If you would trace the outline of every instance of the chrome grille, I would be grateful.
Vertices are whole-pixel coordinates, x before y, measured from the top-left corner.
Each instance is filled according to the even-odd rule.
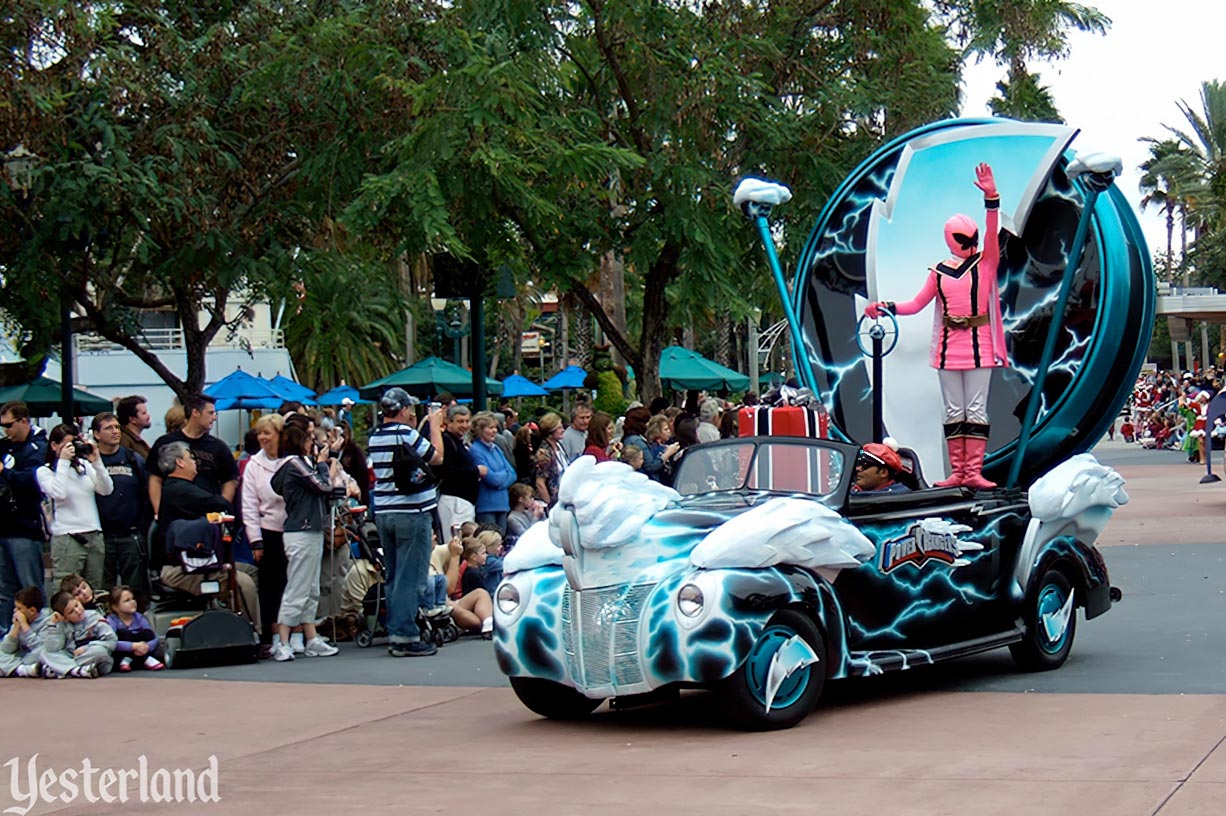
[[[643,679],[638,638],[638,626],[643,608],[655,584],[592,589],[575,592],[568,586],[564,591],[562,605],[563,645],[572,677],[585,688],[605,686],[628,686],[641,683]]]

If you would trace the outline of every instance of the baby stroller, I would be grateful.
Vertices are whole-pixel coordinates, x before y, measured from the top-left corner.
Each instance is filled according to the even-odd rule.
[[[369,563],[371,571],[376,574],[363,600],[363,618],[360,629],[353,639],[358,647],[367,648],[387,638],[387,603],[383,553],[378,534],[373,523],[362,521],[351,540],[355,565],[359,565],[363,560]],[[426,615],[425,610],[419,609],[416,620],[420,631],[422,640],[440,645],[454,641],[459,638],[461,631],[451,618],[450,611],[434,615]]]

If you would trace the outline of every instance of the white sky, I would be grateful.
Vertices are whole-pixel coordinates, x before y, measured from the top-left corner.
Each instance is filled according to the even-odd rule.
[[[1148,156],[1147,146],[1138,140],[1143,137],[1166,138],[1164,123],[1187,130],[1176,102],[1183,99],[1199,112],[1201,82],[1226,78],[1226,60],[1222,59],[1221,39],[1226,21],[1226,4],[1202,0],[1080,0],[1109,16],[1114,21],[1105,37],[1075,32],[1070,35],[1071,57],[1054,64],[1033,64],[1030,69],[1041,74],[1041,83],[1051,89],[1056,105],[1069,125],[1082,129],[1072,147],[1081,152],[1105,151],[1121,156],[1125,172],[1116,182],[1137,210],[1151,250],[1165,249],[1165,220],[1153,206],[1140,213],[1139,166]],[[963,116],[991,115],[986,103],[995,93],[995,83],[1004,76],[1004,68],[987,62],[969,66],[965,72]]]

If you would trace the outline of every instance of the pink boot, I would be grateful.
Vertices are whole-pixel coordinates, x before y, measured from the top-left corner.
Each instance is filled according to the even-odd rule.
[[[996,488],[997,484],[986,479],[982,475],[981,471],[986,450],[987,441],[986,437],[966,437],[965,441],[966,451],[966,467],[963,473],[961,484],[977,490],[986,490]]]
[[[966,462],[965,436],[947,438],[947,446],[951,469],[950,475],[947,479],[933,483],[935,487],[950,487],[962,485]]]

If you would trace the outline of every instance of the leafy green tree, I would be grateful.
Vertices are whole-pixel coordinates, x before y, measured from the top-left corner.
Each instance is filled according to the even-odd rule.
[[[516,13],[511,4],[458,3],[439,13],[431,36],[448,67],[414,80],[392,78],[417,115],[416,127],[388,146],[389,166],[366,182],[362,198],[350,209],[351,223],[414,251],[444,251],[491,269],[502,263],[574,294],[595,317],[607,338],[635,370],[642,400],[659,394],[658,357],[674,325],[674,307],[683,315],[730,304],[740,319],[751,309],[745,295],[766,280],[759,247],[728,199],[735,176],[766,172],[794,184],[803,200],[785,214],[784,228],[804,233],[824,196],[882,139],[956,110],[958,60],[920,2],[778,2],[763,4],[584,0],[534,3],[532,13]],[[610,250],[625,261],[626,291],[639,293],[627,309],[628,327],[618,325],[594,293],[589,278]]]
[[[995,116],[1027,121],[1057,123],[1064,123],[1048,87],[1040,85],[1038,75],[1027,72],[1011,79],[1001,80],[995,84],[999,95],[989,100],[989,106]]]
[[[1078,31],[1105,34],[1112,20],[1093,7],[1063,0],[938,0],[936,7],[957,41],[963,43],[968,54],[992,59],[1008,69],[1006,79],[996,86],[1000,95],[989,102],[995,114],[1036,121],[1062,121],[1046,88],[1039,85],[1037,74],[1032,75],[1028,66],[1035,61],[1053,61],[1069,56],[1069,32]]]
[[[244,317],[248,301],[289,293],[300,248],[326,245],[333,240],[334,216],[361,176],[369,128],[386,127],[389,116],[373,67],[387,63],[377,53],[373,12],[350,12],[320,20],[315,3],[262,1],[197,4],[152,0],[81,4],[41,0],[12,0],[0,21],[0,66],[4,79],[0,108],[0,149],[22,143],[39,157],[29,198],[0,197],[0,217],[23,226],[0,236],[3,310],[9,324],[21,332],[28,353],[37,354],[56,338],[61,298],[80,316],[78,329],[89,329],[132,351],[182,397],[203,387],[205,350],[216,334]],[[172,310],[185,337],[187,374],[180,379],[142,340],[141,314],[150,309]],[[390,39],[404,20],[404,12],[381,22]],[[355,49],[352,38],[358,29],[368,37]]]

